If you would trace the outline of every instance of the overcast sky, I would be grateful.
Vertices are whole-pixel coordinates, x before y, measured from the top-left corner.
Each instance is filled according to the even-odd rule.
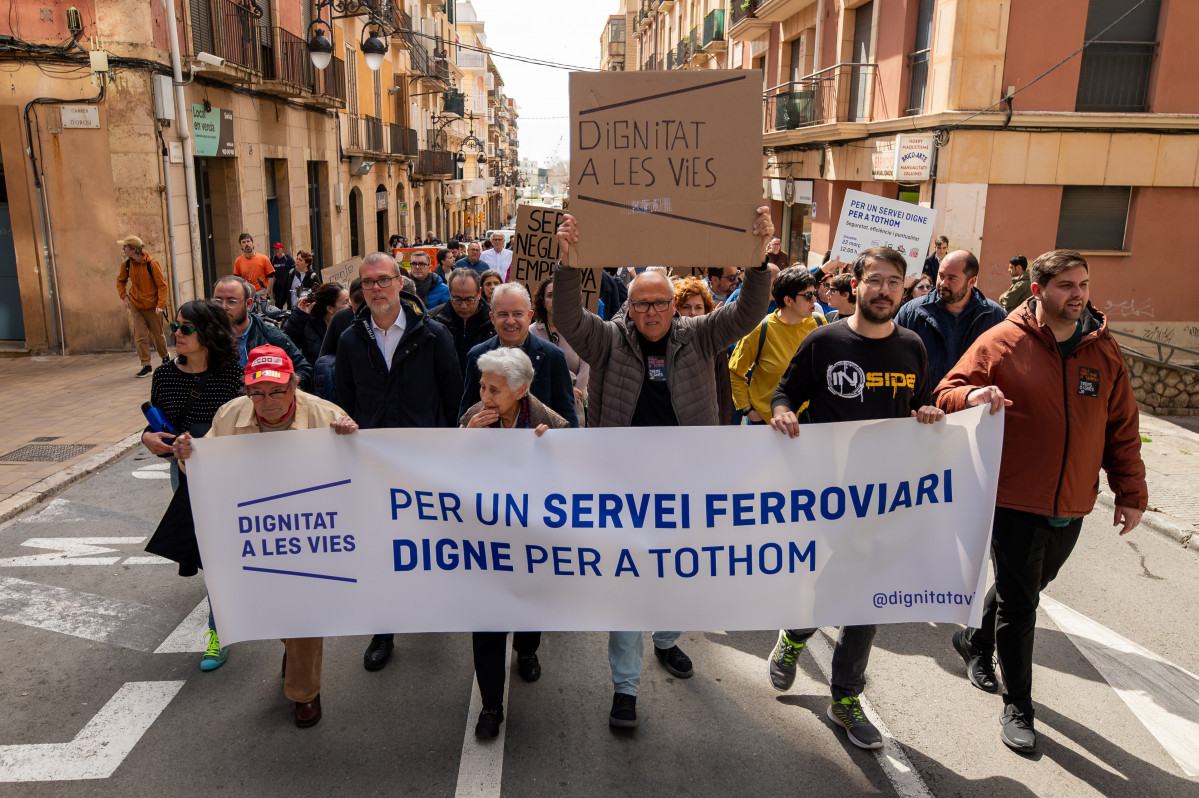
[[[484,29],[488,47],[498,51],[591,69],[598,68],[600,56],[599,40],[608,16],[619,12],[619,0],[471,0],[479,19],[486,23]],[[494,55],[494,61],[502,77],[506,94],[515,100],[519,109],[518,132],[520,157],[541,160],[555,155],[563,159],[569,159],[568,70],[528,64]]]

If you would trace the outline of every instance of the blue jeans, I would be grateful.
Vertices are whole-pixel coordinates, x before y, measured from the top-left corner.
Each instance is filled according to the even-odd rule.
[[[608,653],[615,692],[634,696],[638,694],[643,656],[643,632],[614,632],[609,633]],[[653,632],[652,637],[655,647],[661,649],[668,649],[674,646],[682,631],[672,632]]]
[[[841,627],[835,645],[832,660],[831,693],[834,701],[859,695],[863,691],[865,684],[865,674],[876,629],[874,625]],[[805,642],[818,630],[812,629],[804,630],[787,630],[787,636],[794,642]]]

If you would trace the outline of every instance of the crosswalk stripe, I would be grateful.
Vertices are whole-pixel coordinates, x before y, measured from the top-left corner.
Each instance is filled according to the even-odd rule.
[[[501,723],[498,736],[490,741],[481,741],[475,738],[474,726],[482,709],[481,696],[476,679],[472,679],[472,691],[455,794],[456,798],[496,798],[500,797],[507,722]],[[511,635],[508,636],[506,660],[507,664],[503,699],[507,716],[512,653],[511,646]]]
[[[207,642],[205,636],[208,626],[209,605],[207,595],[153,652],[157,654],[166,653],[180,653],[201,652],[205,651]]]
[[[1199,777],[1199,677],[1042,593],[1040,604],[1055,624],[1073,643],[1189,777]]]

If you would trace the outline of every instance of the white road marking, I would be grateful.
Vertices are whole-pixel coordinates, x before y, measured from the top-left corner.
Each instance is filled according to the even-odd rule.
[[[154,721],[184,685],[185,681],[126,682],[69,743],[10,745],[0,746],[0,782],[60,781],[109,778]]]
[[[490,741],[481,741],[475,738],[474,727],[482,710],[481,697],[476,679],[472,679],[472,692],[455,794],[456,798],[496,798],[500,797],[507,718],[509,714],[508,693],[512,657],[511,638],[509,634],[505,659],[507,664],[503,698],[505,709],[505,722],[500,725],[498,736]]]
[[[156,463],[145,466],[131,472],[131,476],[138,479],[169,479],[170,475],[169,471],[170,467],[169,461],[162,463]]]
[[[1188,777],[1199,778],[1199,677],[1042,593],[1040,604],[1055,624],[1073,643],[1176,762]]]
[[[162,557],[141,555],[128,557],[111,546],[135,546],[145,542],[147,537],[102,537],[86,538],[74,537],[52,538],[35,538],[24,541],[20,546],[52,550],[48,553],[5,558],[0,559],[0,567],[56,566],[67,565],[112,565],[124,560],[124,564],[163,564],[171,562]],[[118,556],[95,556],[117,552]]]
[[[875,725],[882,737],[883,747],[874,752],[882,770],[892,784],[898,796],[902,798],[932,798],[932,794],[902,748],[897,744],[883,721],[864,694],[859,696],[861,708],[870,722]],[[807,647],[825,679],[831,681],[831,664],[833,645],[819,632],[808,640]]]
[[[206,644],[205,633],[208,629],[209,605],[207,595],[158,647],[153,653],[181,653],[202,652],[206,650]]]
[[[142,651],[152,651],[177,623],[177,616],[169,611],[136,603],[13,578],[0,576],[0,620]]]

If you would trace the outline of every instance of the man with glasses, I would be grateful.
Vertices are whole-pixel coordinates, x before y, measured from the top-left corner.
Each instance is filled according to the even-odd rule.
[[[532,304],[527,290],[521,283],[505,283],[496,287],[493,293],[490,314],[496,333],[492,338],[472,348],[468,353],[464,381],[464,388],[458,411],[459,418],[480,400],[480,373],[477,366],[478,359],[482,354],[503,347],[519,348],[529,357],[534,367],[534,377],[529,393],[566,420],[573,429],[578,427],[573,380],[564,354],[560,348],[551,342],[529,334],[529,328],[532,322]]]
[[[973,254],[965,250],[957,250],[944,257],[940,264],[935,291],[905,304],[894,318],[896,323],[917,333],[923,341],[929,362],[930,383],[935,387],[959,359],[983,333],[1006,318],[1005,310],[993,301],[986,298],[976,286],[979,272],[979,263]]]
[[[891,321],[900,305],[906,268],[904,255],[890,248],[878,247],[864,250],[853,264],[852,283],[858,310],[843,323],[823,326],[806,337],[795,354],[773,396],[771,427],[796,439],[803,424],[913,417],[925,425],[943,420],[944,413],[931,405],[931,386],[923,345],[917,335]],[[865,673],[876,629],[873,625],[841,627],[835,646],[832,663],[830,719],[844,727],[851,742],[860,748],[875,749],[883,746],[880,733],[863,714],[858,697],[865,685]],[[786,692],[795,680],[797,658],[816,629],[782,630],[768,661],[768,675],[773,688]]]
[[[481,259],[482,252],[481,247],[478,242],[470,242],[466,247],[466,255],[458,260],[455,264],[455,268],[471,268],[481,275],[490,268]]]
[[[471,269],[454,269],[449,276],[449,300],[430,313],[430,317],[442,323],[450,332],[453,337],[461,373],[465,376],[469,350],[493,337],[495,332],[490,313],[490,307],[482,297],[481,283],[478,273]]]
[[[426,308],[431,310],[449,301],[449,290],[444,281],[435,274],[431,273],[431,266],[428,254],[421,250],[413,250],[410,255],[410,275],[418,296],[425,304]]]
[[[767,206],[759,207],[752,232],[762,240],[762,264],[748,270],[744,293],[738,302],[699,317],[676,317],[673,286],[664,271],[645,270],[630,284],[626,314],[608,322],[583,310],[581,271],[570,267],[570,248],[580,240],[575,217],[566,213],[557,232],[562,260],[555,274],[554,322],[560,334],[591,367],[587,427],[714,426],[719,424],[714,358],[754,329],[766,313],[770,279],[765,257],[767,244],[774,231]],[[609,725],[625,729],[637,726],[636,704],[643,656],[643,633],[639,631],[617,631],[609,633],[609,655],[614,691]],[[682,632],[656,632],[653,636],[655,655],[669,673],[681,679],[694,675],[691,659],[675,644]],[[721,275],[738,271],[732,267],[714,270]]]
[[[715,301],[717,310],[725,303],[741,281],[741,271],[738,267],[707,268],[707,276],[705,282]]]
[[[248,351],[263,345],[272,345],[284,350],[292,361],[301,388],[307,391],[313,391],[313,368],[287,335],[277,328],[267,324],[249,312],[254,293],[251,284],[241,277],[230,275],[219,279],[214,286],[212,299],[223,305],[232,325],[234,338],[238,346],[239,365],[245,366]]]
[[[788,253],[781,250],[782,241],[778,238],[774,238],[769,242],[766,258],[767,262],[778,267],[780,270],[788,268],[790,264]]]
[[[457,406],[462,393],[462,379],[452,336],[442,324],[431,320],[415,300],[401,296],[401,274],[395,259],[383,252],[375,252],[364,257],[358,271],[366,304],[338,340],[334,374],[337,402],[363,428],[457,427]],[[371,672],[384,668],[394,647],[393,634],[374,635],[364,655],[364,667]]]

